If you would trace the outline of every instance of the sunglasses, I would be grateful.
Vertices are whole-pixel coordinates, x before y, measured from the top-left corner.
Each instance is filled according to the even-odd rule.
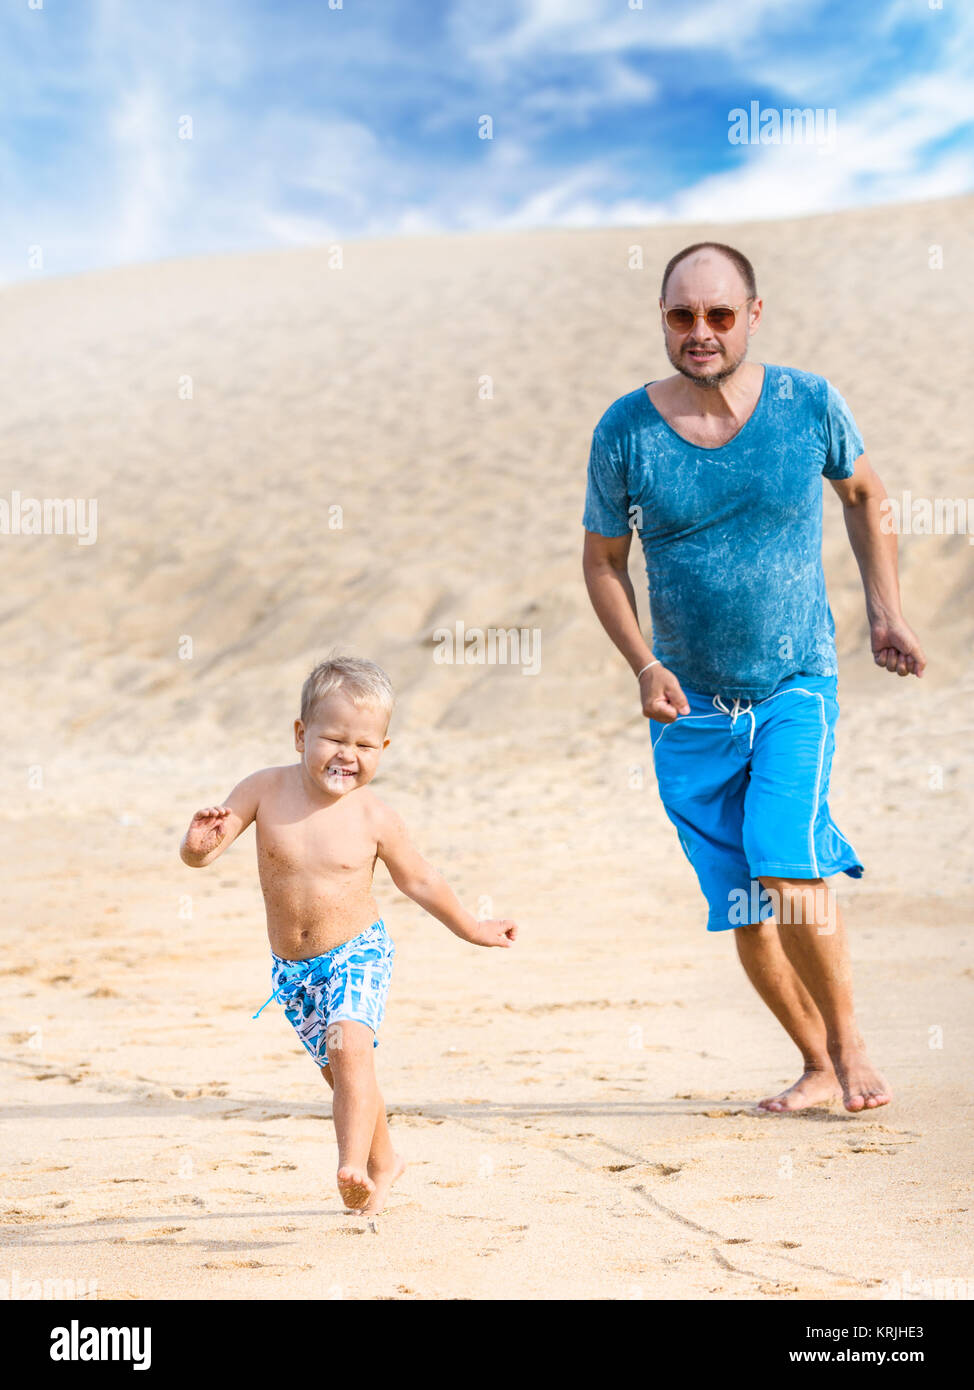
[[[702,314],[695,314],[691,309],[683,307],[672,308],[664,311],[664,319],[669,328],[680,333],[690,333],[698,318],[703,318],[712,330],[719,333],[727,333],[734,327],[737,312],[745,306],[721,306],[712,307]],[[753,300],[749,298],[745,303],[749,304]]]

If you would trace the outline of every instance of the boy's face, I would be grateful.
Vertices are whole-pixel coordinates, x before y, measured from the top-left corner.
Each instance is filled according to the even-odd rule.
[[[375,773],[381,752],[389,743],[386,733],[388,717],[385,711],[369,705],[356,705],[338,691],[319,700],[306,727],[300,718],[295,721],[295,747],[303,756],[303,763],[307,774],[318,788],[332,796],[341,796],[368,783]]]

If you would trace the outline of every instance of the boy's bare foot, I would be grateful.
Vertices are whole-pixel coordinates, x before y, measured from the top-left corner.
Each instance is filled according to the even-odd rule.
[[[338,1190],[348,1209],[359,1211],[363,1210],[375,1191],[375,1184],[365,1171],[358,1167],[347,1164],[338,1169],[337,1180]]]
[[[839,1098],[841,1091],[834,1071],[830,1065],[828,1069],[808,1067],[796,1083],[779,1094],[759,1101],[759,1107],[774,1113],[796,1111]]]
[[[383,1169],[369,1165],[369,1172],[375,1183],[375,1189],[372,1196],[364,1210],[366,1215],[378,1215],[383,1209],[386,1197],[391,1186],[405,1170],[406,1164],[399,1154],[395,1154],[393,1163],[391,1167]]]
[[[892,1093],[884,1079],[871,1065],[862,1047],[853,1047],[843,1050],[837,1050],[831,1054],[837,1077],[842,1088],[844,1105],[847,1110],[856,1113],[888,1104],[892,1098]]]

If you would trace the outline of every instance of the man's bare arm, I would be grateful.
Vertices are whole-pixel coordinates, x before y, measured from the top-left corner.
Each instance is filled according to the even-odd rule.
[[[888,497],[884,485],[864,453],[857,459],[852,478],[829,481],[842,502],[846,528],[862,579],[875,663],[903,677],[911,673],[921,677],[927,662],[918,639],[902,615],[898,578],[896,534],[882,528],[882,502]]]
[[[219,857],[226,849],[255,819],[260,799],[260,794],[269,770],[263,770],[249,776],[236,786],[222,805],[203,809],[196,812],[180,845],[180,858],[191,867],[204,867]]]
[[[634,590],[628,572],[628,558],[632,536],[631,532],[621,537],[606,537],[586,530],[583,554],[583,572],[590,600],[600,622],[612,641],[630,665],[634,675],[655,660],[640,630]],[[675,676],[659,663],[638,677],[644,715],[665,723],[673,721],[679,713],[688,714],[689,706]]]
[[[621,537],[606,537],[586,530],[583,553],[583,572],[591,603],[605,631],[629,664],[634,674],[654,658],[639,627],[634,589],[628,571],[628,559],[632,536],[632,531]]]

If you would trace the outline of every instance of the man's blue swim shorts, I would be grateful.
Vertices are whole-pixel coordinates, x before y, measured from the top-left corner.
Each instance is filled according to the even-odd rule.
[[[384,1015],[395,949],[381,918],[358,935],[327,953],[302,960],[288,960],[272,953],[272,998],[283,1004],[285,1013],[307,1051],[320,1067],[328,1063],[326,1039],[329,1028],[339,1021],[361,1022],[377,1034]]]
[[[649,721],[659,794],[709,906],[708,931],[721,931],[769,917],[769,900],[758,881],[763,876],[814,880],[842,872],[859,879],[864,871],[853,847],[831,819],[827,799],[838,709],[835,677],[797,675],[784,680],[770,696],[758,701],[736,700],[684,690],[691,711],[669,724]]]

